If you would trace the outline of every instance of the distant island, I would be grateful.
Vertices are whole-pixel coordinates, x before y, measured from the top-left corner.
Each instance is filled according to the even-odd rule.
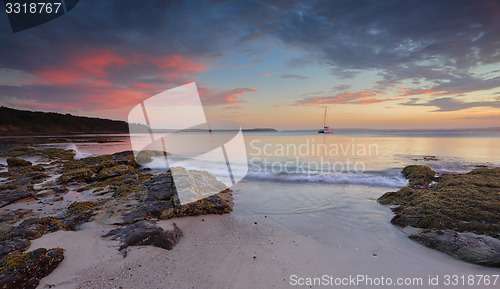
[[[243,129],[244,132],[277,132],[279,131],[273,128],[254,128],[252,129]]]

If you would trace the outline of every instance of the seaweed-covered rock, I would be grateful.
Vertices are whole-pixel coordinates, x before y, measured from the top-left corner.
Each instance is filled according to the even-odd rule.
[[[121,241],[120,251],[130,246],[151,245],[170,250],[179,242],[182,236],[182,231],[177,227],[175,223],[173,225],[173,229],[165,231],[160,227],[156,226],[154,221],[138,221],[140,222],[124,226],[113,230],[102,236],[105,237],[112,236],[112,239]]]
[[[91,201],[86,201],[82,202],[73,202],[68,208],[66,212],[59,215],[58,218],[65,226],[65,230],[77,230],[80,225],[87,222],[95,215],[95,211],[99,206],[99,204]]]
[[[168,219],[177,217],[198,215],[207,214],[221,214],[231,212],[233,207],[232,191],[228,189],[200,200],[181,205],[177,195],[177,191],[170,172],[167,172],[153,177],[141,184],[139,187],[144,189],[146,193],[137,195],[138,203],[135,208],[130,211],[125,212],[123,218],[124,223],[133,223],[141,220],[156,219]]]
[[[61,183],[78,182],[82,182],[89,181],[93,175],[93,171],[91,169],[87,168],[79,168],[71,170],[70,170],[62,174],[59,180]]]
[[[24,239],[32,240],[38,238],[47,233],[54,232],[67,227],[60,221],[54,217],[45,217],[43,218],[30,218],[25,220],[17,226],[10,231],[5,233],[1,236],[1,240],[5,240]]]
[[[425,187],[429,185],[433,181],[437,179],[435,177],[437,173],[430,168],[426,166],[416,165],[411,165],[406,167],[402,171],[403,176],[409,180],[410,186],[418,186]]]
[[[52,249],[48,250],[44,248],[40,248],[31,252],[25,253],[16,253],[3,257],[0,261],[1,265],[0,270],[0,288],[18,288],[33,289],[38,286],[40,279],[48,275],[64,260],[63,249]]]
[[[97,180],[101,181],[104,180],[124,175],[138,174],[139,172],[133,167],[128,165],[122,164],[121,165],[113,166],[114,167],[105,168],[100,171],[97,176]]]
[[[69,150],[58,148],[50,148],[36,149],[31,147],[23,146],[19,146],[10,148],[9,152],[2,155],[8,157],[31,156],[38,156],[46,158],[53,160],[53,159],[62,160],[70,160],[74,158],[75,154],[74,150]]]
[[[13,225],[18,222],[26,218],[33,216],[37,214],[30,209],[22,209],[22,208],[14,210],[11,210],[7,208],[0,208],[0,235],[4,233],[7,230]]]
[[[35,151],[35,149],[31,147],[25,146],[16,146],[11,148],[10,147],[9,152],[8,152],[2,155],[2,156],[7,157],[16,157],[26,155],[34,151]]]
[[[12,157],[14,158],[9,158],[7,159],[7,163],[9,167],[17,167],[26,166],[30,166],[33,164],[29,161],[27,161],[23,159],[19,158],[18,158]]]
[[[489,236],[475,234],[468,232],[462,233],[450,230],[423,230],[421,231],[410,235],[409,238],[418,242],[428,247],[448,254],[456,258],[469,262],[481,265],[495,267],[500,267],[500,240]]]
[[[398,205],[391,210],[396,214],[391,221],[395,225],[404,227],[409,226],[426,229],[422,232],[411,236],[411,238],[420,242],[427,246],[444,252],[469,262],[491,266],[499,255],[498,239],[500,238],[500,168],[480,168],[465,174],[455,174],[443,175],[433,187],[423,187],[420,181],[416,187],[405,187],[396,192],[388,192],[377,200],[382,204]],[[423,179],[428,181],[433,172],[426,169],[420,170],[411,165],[412,176],[421,175],[427,175]],[[475,234],[491,236],[486,238]],[[407,171],[407,175],[411,174]]]
[[[431,188],[422,189],[405,187],[396,192],[389,192],[380,197],[378,201],[382,204],[400,205],[392,209],[396,214],[391,222],[402,227],[409,226],[427,229],[451,229],[462,232],[468,231],[480,234],[487,234],[494,237],[500,236],[500,196],[499,189],[500,169],[476,169],[467,174],[444,175],[437,185]]]
[[[0,207],[3,207],[10,204],[20,200],[32,197],[36,194],[35,193],[31,187],[11,187],[9,188],[3,187],[3,190],[0,186]]]
[[[14,252],[22,252],[28,249],[30,245],[30,241],[27,239],[15,239],[11,240],[1,240],[0,243],[0,257]]]

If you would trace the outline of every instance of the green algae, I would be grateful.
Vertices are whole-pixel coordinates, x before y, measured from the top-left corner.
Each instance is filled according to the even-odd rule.
[[[31,252],[21,253],[16,253],[10,254],[4,257],[0,266],[0,274],[3,274],[9,270],[22,264],[26,262],[30,259],[31,253],[34,251],[29,251]]]
[[[95,202],[89,201],[85,201],[83,202],[74,202],[68,207],[67,212],[70,214],[77,214],[86,212],[91,210],[97,206],[99,205]]]
[[[60,182],[64,184],[71,182],[83,182],[88,180],[92,177],[94,173],[91,169],[87,168],[79,168],[71,170],[70,170],[64,173],[60,176],[59,181]]]

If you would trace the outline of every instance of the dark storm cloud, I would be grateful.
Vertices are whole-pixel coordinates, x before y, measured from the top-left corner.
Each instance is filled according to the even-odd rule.
[[[306,49],[308,58],[313,58],[316,62],[340,70],[354,71],[369,69],[379,69],[386,72],[388,77],[405,70],[405,65],[412,65],[408,68],[410,76],[416,65],[426,68],[447,66],[453,70],[467,69],[480,63],[495,63],[500,61],[500,20],[500,5],[495,1],[314,1],[294,3],[287,1],[239,1],[235,2],[219,1],[141,1],[83,1],[72,11],[59,19],[27,31],[12,36],[5,13],[1,15],[0,40],[5,44],[1,50],[12,57],[2,57],[1,62],[2,67],[19,68],[34,66],[49,60],[56,62],[60,56],[75,50],[82,51],[98,46],[112,47],[125,53],[139,51],[146,53],[181,53],[185,55],[208,56],[217,55],[233,45],[271,36],[286,44]]]

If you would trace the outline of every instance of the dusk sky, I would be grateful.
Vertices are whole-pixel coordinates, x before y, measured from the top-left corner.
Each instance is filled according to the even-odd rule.
[[[81,0],[79,4],[65,15],[45,24],[13,34],[3,4],[0,14],[0,105],[20,109],[50,111],[125,120],[130,109],[140,102],[164,90],[196,81],[208,117],[236,120],[244,127],[271,127],[279,129],[317,129],[322,125],[323,107],[329,106],[329,125],[335,128],[364,128],[391,129],[500,127],[500,2],[495,0],[473,1],[318,1],[103,1]]]

